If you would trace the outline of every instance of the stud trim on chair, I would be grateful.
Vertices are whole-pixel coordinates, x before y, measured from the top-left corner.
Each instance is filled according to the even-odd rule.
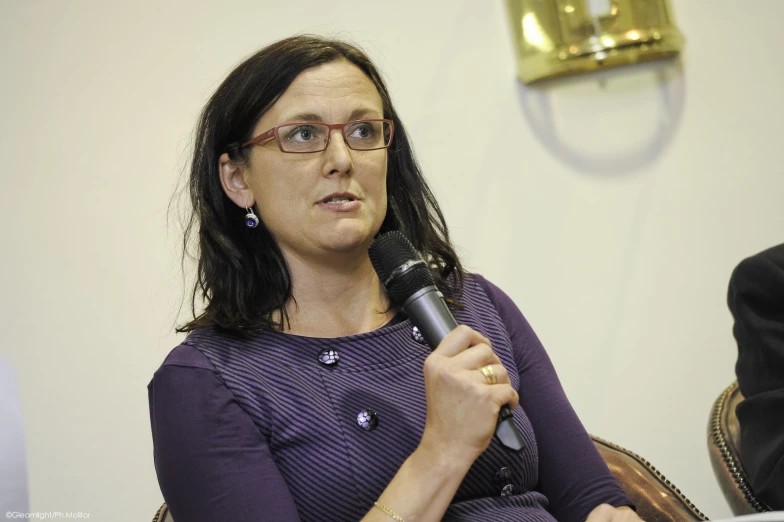
[[[680,490],[648,461],[642,457],[633,452],[613,443],[592,435],[594,441],[623,453],[635,460],[656,476],[665,487],[677,498],[682,502],[697,519],[705,521],[709,520]]]
[[[153,522],[161,522],[168,509],[166,503],[163,503],[156,513],[152,521]]]
[[[741,465],[735,458],[729,448],[729,444],[721,428],[722,421],[729,398],[738,388],[738,382],[735,381],[718,397],[713,406],[711,418],[711,434],[714,443],[719,449],[723,461],[730,472],[735,483],[744,495],[746,501],[758,512],[763,512],[772,511],[766,505],[757,499],[754,495],[745,472]]]

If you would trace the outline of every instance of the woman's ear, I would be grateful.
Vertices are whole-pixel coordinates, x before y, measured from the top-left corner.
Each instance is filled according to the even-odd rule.
[[[218,164],[219,175],[222,187],[227,196],[236,204],[240,207],[245,208],[249,208],[255,203],[255,199],[250,188],[245,180],[245,171],[243,167],[232,162],[229,158],[228,153],[223,153],[218,160]]]

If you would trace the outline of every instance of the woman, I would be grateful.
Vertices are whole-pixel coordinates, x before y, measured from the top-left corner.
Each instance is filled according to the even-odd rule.
[[[205,107],[199,124],[189,188],[199,234],[198,277],[193,299],[200,293],[206,303],[205,311],[180,330],[190,332],[186,340],[171,352],[148,385],[156,469],[162,492],[177,522],[239,520],[265,521],[326,520],[400,521],[471,520],[582,521],[639,520],[570,407],[544,350],[518,309],[502,291],[478,275],[465,274],[449,241],[443,217],[417,166],[405,132],[377,70],[360,50],[345,43],[314,37],[295,37],[273,44],[247,59],[228,76]],[[459,327],[431,352],[403,314],[391,307],[367,254],[377,233],[400,229],[432,264],[435,279],[452,304]],[[500,406],[509,404],[528,447],[521,455],[508,452],[492,438]]]

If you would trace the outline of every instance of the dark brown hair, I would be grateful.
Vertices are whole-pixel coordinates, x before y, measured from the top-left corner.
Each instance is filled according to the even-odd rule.
[[[444,217],[418,166],[405,129],[394,109],[388,92],[379,73],[366,55],[358,47],[341,41],[306,35],[285,39],[261,49],[237,66],[221,84],[203,109],[196,128],[193,158],[186,188],[192,208],[185,221],[185,235],[183,241],[183,265],[198,230],[198,241],[195,256],[198,262],[197,273],[191,296],[192,320],[176,329],[184,333],[210,324],[240,336],[261,329],[283,329],[287,320],[286,305],[291,297],[291,276],[281,251],[262,221],[255,230],[245,227],[245,210],[234,204],[223,191],[218,174],[218,158],[227,151],[232,162],[239,164],[248,163],[251,151],[238,145],[249,140],[258,120],[277,100],[300,73],[309,68],[337,60],[347,60],[362,70],[375,85],[383,102],[384,118],[393,119],[395,127],[394,141],[388,152],[387,185],[388,202],[386,215],[380,231],[401,230],[431,263],[437,285],[449,297],[456,295],[462,287],[464,272],[450,240]],[[206,304],[204,311],[197,316],[196,307],[199,298]]]

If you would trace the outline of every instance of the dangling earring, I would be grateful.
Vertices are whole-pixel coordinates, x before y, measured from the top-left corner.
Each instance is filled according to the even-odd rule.
[[[259,223],[259,219],[258,217],[251,208],[246,207],[247,213],[245,217],[245,223],[247,227],[252,229],[257,227]]]

